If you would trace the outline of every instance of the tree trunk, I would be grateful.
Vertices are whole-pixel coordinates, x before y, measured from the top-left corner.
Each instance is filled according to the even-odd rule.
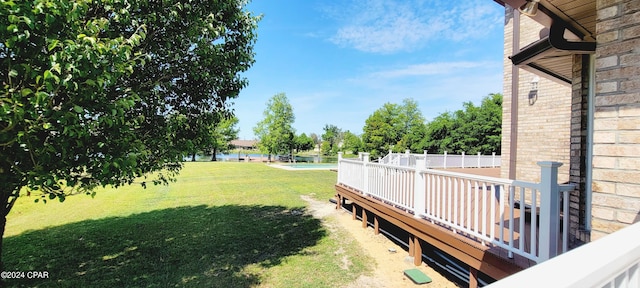
[[[215,146],[212,150],[212,156],[211,161],[217,161],[216,155],[217,153],[217,149]]]
[[[3,210],[0,216],[0,271],[5,271],[4,266],[4,262],[2,257],[3,249],[3,241],[6,224],[6,215]],[[2,284],[4,281],[4,279],[0,279],[0,287],[5,286]]]
[[[0,251],[0,271],[5,271],[4,267],[4,262],[2,257],[3,253],[3,241],[7,218],[6,217],[11,210],[19,194],[21,186],[17,185],[13,187],[10,187],[12,183],[7,183],[7,186],[3,187],[0,187]],[[3,286],[4,279],[0,279],[0,287],[4,287]]]
[[[192,154],[192,160],[190,161],[195,162],[196,160],[196,154],[194,154],[196,153]]]

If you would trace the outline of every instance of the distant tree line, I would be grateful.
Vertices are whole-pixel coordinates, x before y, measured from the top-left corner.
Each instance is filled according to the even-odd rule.
[[[488,154],[495,152],[499,154],[501,148],[502,94],[488,94],[483,98],[480,106],[476,106],[471,102],[463,102],[463,109],[452,112],[447,111],[439,115],[429,122],[425,121],[415,101],[411,99],[404,99],[402,105],[387,103],[377,110],[366,120],[362,140],[365,150],[371,153],[371,157],[383,156],[387,151],[402,152],[409,150],[414,153],[420,153],[424,151],[440,154],[446,152],[459,154],[463,152],[471,154],[479,153]]]
[[[402,104],[386,103],[367,118],[361,135],[348,131],[343,131],[337,125],[328,124],[324,126],[322,136],[312,133],[308,136],[304,133],[296,135],[292,126],[295,119],[292,108],[283,92],[270,99],[264,112],[265,118],[255,126],[254,131],[260,140],[259,148],[267,154],[288,154],[316,149],[323,155],[335,155],[339,152],[354,154],[361,152],[370,152],[372,158],[381,157],[389,151],[402,152],[409,150],[414,153],[428,152],[440,154],[446,152],[458,154],[464,152],[470,154],[480,153],[485,154],[500,153],[501,143],[502,103],[502,95],[497,93],[486,95],[478,107],[471,102],[464,102],[462,109],[453,112],[447,111],[427,122],[420,111],[416,101],[410,98],[402,100]]]

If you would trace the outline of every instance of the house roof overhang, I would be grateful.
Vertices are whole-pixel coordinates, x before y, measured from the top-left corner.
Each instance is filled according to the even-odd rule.
[[[569,41],[564,36],[567,30],[566,23],[562,21],[554,21],[551,25],[549,35],[523,48],[517,53],[510,57],[514,65],[528,70],[532,69],[558,79],[567,83],[571,83],[572,71],[572,54],[590,54],[595,52],[596,45],[595,42],[577,41]]]
[[[595,30],[595,0],[541,0],[538,8],[539,12],[531,18],[549,29],[548,35],[526,46],[510,57],[514,65],[542,76],[567,83],[571,83],[572,73],[572,55],[577,54],[590,54],[595,52],[595,38],[592,31]],[[502,5],[507,4],[512,7],[519,7],[527,1],[524,0],[494,0]]]

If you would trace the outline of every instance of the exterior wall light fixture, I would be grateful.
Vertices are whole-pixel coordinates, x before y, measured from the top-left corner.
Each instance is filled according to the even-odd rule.
[[[530,85],[531,83],[531,90],[533,90],[537,91],[538,90],[538,86],[540,78],[538,76],[534,76],[532,79]]]
[[[528,97],[529,105],[533,105],[537,101],[538,95],[538,86],[540,78],[538,76],[534,76],[531,81],[530,84],[530,90],[528,94]]]

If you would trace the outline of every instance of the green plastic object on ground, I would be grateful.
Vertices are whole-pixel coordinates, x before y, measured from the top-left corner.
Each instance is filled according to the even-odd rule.
[[[404,270],[404,274],[411,279],[414,283],[419,284],[424,284],[432,282],[432,279],[425,274],[421,271],[417,269],[407,269],[409,270]]]

